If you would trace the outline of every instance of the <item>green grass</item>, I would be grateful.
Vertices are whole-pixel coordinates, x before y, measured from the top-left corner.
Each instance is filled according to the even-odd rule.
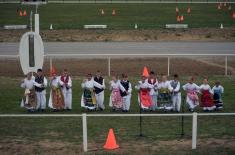
[[[172,24],[176,23],[175,10],[175,4],[48,4],[39,7],[40,19],[40,25],[42,29],[49,29],[50,24],[54,24],[53,25],[55,29],[82,29],[84,24],[107,24],[109,29],[134,29],[134,24],[137,23],[140,29],[149,29],[164,28],[166,24]],[[189,24],[190,29],[191,28],[219,27],[222,22],[225,27],[231,27],[235,26],[235,20],[231,18],[227,9],[217,10],[216,4],[190,4],[192,12],[189,16],[186,12],[188,4],[179,4],[180,14],[185,16],[185,21],[182,23]],[[25,17],[19,17],[18,13],[16,13],[16,9],[18,8],[27,10],[28,14],[31,9],[35,12],[35,8],[30,8],[27,6],[22,6],[19,4],[0,4],[0,25],[15,24],[29,24],[29,16]],[[115,9],[117,13],[116,17],[111,15],[113,9]],[[104,9],[106,15],[102,16],[100,15],[101,9]],[[232,9],[234,6],[232,3]]]

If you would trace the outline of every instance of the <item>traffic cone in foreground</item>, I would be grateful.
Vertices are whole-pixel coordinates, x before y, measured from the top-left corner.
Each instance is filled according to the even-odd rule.
[[[145,66],[143,70],[142,76],[147,77],[149,77],[149,73],[147,67]]]
[[[109,129],[109,131],[107,139],[105,145],[103,147],[104,149],[111,150],[119,148],[119,146],[116,142],[116,141],[113,129],[111,129],[113,128]]]
[[[112,14],[114,17],[116,14],[116,13],[115,9],[113,9]]]

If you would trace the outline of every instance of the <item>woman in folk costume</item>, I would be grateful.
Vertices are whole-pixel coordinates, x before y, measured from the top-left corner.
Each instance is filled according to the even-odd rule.
[[[67,111],[71,111],[72,109],[72,81],[67,69],[64,69],[62,75],[60,77],[59,83],[60,83],[64,98],[64,105],[65,103],[64,109],[69,110]]]
[[[189,80],[189,82],[183,86],[184,91],[185,90],[187,94],[186,101],[189,106],[189,111],[193,112],[195,107],[199,105],[199,99],[197,93],[198,93],[200,89],[199,86],[194,83],[194,77],[191,77]]]
[[[60,78],[61,77],[57,76],[55,68],[52,68],[51,71],[51,76],[50,85],[51,89],[50,94],[49,102],[48,104],[49,108],[53,109],[54,112],[64,109],[64,97],[62,92],[60,82],[59,84],[60,80]]]
[[[169,111],[173,109],[171,94],[171,93],[173,89],[171,86],[170,81],[167,80],[167,76],[165,75],[163,75],[161,81],[158,85],[159,94],[158,95],[158,102],[160,103],[159,108],[160,109],[164,109],[164,111]]]
[[[134,87],[139,91],[138,96],[138,101],[140,105],[140,108],[143,110],[149,110],[151,108],[152,104],[152,102],[150,94],[150,88],[147,82],[147,78],[144,74],[142,77],[142,80],[138,82],[138,84]]]
[[[170,82],[172,89],[173,87],[172,96],[173,110],[179,112],[180,112],[181,102],[181,97],[180,86],[180,82],[178,80],[178,76],[176,73],[174,76],[174,80],[171,80]]]
[[[26,78],[21,82],[21,87],[25,89],[24,95],[21,102],[21,107],[25,107],[29,112],[31,112],[35,111],[37,105],[37,101],[36,94],[34,88],[34,76],[33,78],[32,73],[28,73]]]
[[[122,97],[123,103],[123,110],[121,111],[125,112],[128,112],[130,108],[131,98],[132,87],[130,81],[128,80],[128,76],[126,74],[122,74],[122,80],[120,82],[121,86],[124,87],[124,91],[121,90],[120,92]]]
[[[224,93],[224,89],[222,85],[221,86],[219,81],[217,81],[216,80],[215,85],[212,89],[213,95],[214,93],[213,97],[213,101],[215,105],[217,110],[219,110],[223,108],[222,94]]]
[[[119,81],[118,76],[112,76],[112,81],[110,81],[110,87],[111,93],[110,97],[109,106],[112,107],[113,111],[115,111],[122,110],[123,106],[123,102],[122,97],[120,92],[123,91],[125,91],[124,87],[120,84],[120,79]]]
[[[84,90],[83,93],[81,100],[81,107],[83,107],[89,110],[95,110],[96,108],[96,99],[94,89],[94,87],[100,88],[100,89],[104,88],[104,86],[94,81],[94,79],[93,79],[91,74],[88,74],[86,80],[85,78],[81,85]]]
[[[102,84],[104,88],[101,88],[101,89],[97,87],[94,87],[94,90],[97,104],[96,105],[97,110],[99,110],[103,111],[105,109],[104,102],[104,96],[105,82],[104,78],[101,76],[101,72],[98,70],[95,77],[94,76],[94,81],[100,84],[101,86]]]
[[[157,109],[157,103],[158,87],[158,81],[154,72],[152,71],[151,70],[150,75],[147,81],[149,85],[150,89],[150,93],[151,99],[152,102],[151,107],[150,109],[154,111]]]
[[[215,109],[216,107],[213,102],[213,101],[212,97],[213,93],[211,89],[211,88],[208,83],[208,79],[206,78],[203,79],[203,83],[200,87],[201,99],[201,107],[203,107],[203,110],[206,111],[211,111]]]

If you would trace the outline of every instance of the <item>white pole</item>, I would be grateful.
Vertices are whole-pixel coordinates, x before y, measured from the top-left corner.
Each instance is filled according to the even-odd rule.
[[[227,73],[227,56],[225,56],[225,76],[229,75]]]
[[[170,73],[170,57],[168,55],[168,70],[167,74],[169,77]]]
[[[86,113],[83,113],[82,116],[83,130],[83,148],[84,152],[87,152],[87,117]]]
[[[192,130],[192,149],[196,149],[196,145],[197,141],[196,143],[197,139],[197,114],[195,111],[193,114]]]
[[[35,14],[35,33],[38,34],[39,34],[39,14]]]
[[[110,69],[110,59],[112,58],[108,57],[108,75],[110,78],[111,73],[110,72],[111,67]]]

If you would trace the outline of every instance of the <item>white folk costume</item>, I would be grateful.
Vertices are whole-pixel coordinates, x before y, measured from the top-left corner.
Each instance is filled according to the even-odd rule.
[[[178,112],[180,111],[181,103],[181,97],[180,86],[180,82],[177,80],[171,80],[170,83],[172,88],[173,88],[172,92],[172,96],[173,110]]]
[[[96,109],[96,104],[97,104],[95,95],[94,91],[94,87],[100,88],[100,89],[104,88],[103,85],[98,84],[100,83],[95,82],[93,78],[91,80],[87,80],[81,84],[82,88],[84,89],[83,94],[81,100],[81,107],[83,107],[87,109],[92,110]]]
[[[216,109],[222,109],[223,107],[222,95],[224,92],[224,88],[220,85],[216,86],[215,85],[212,89],[213,95],[213,101],[216,107]]]
[[[52,109],[60,110],[64,109],[64,96],[62,92],[60,82],[59,84],[60,80],[60,77],[55,77],[51,80],[50,85],[51,88],[50,95],[48,106]]]
[[[34,84],[37,97],[37,105],[36,109],[39,109],[44,110],[46,107],[46,95],[47,79],[43,76],[36,76],[35,79]]]
[[[212,97],[213,93],[210,86],[207,84],[203,84],[200,86],[201,100],[201,107],[202,107],[204,111],[210,111],[215,109],[217,107],[214,104]]]
[[[123,102],[121,94],[121,91],[125,91],[124,87],[122,85],[121,87],[120,80],[115,81],[113,80],[111,81],[110,82],[110,90],[112,91],[110,97],[109,106],[116,110],[121,110],[123,107]]]
[[[66,109],[71,110],[72,108],[72,81],[70,76],[69,75],[65,76],[62,75],[59,80],[59,82],[61,86],[64,98],[64,105],[65,103],[64,109]]]
[[[25,78],[21,84],[21,87],[25,89],[24,95],[21,102],[21,107],[24,107],[29,110],[35,110],[37,106],[37,99],[36,94],[34,88],[34,78],[33,76],[30,80],[27,78]]]
[[[158,95],[159,109],[170,110],[174,109],[173,108],[172,102],[171,93],[173,89],[170,84],[170,81],[163,81],[159,83],[158,86],[159,93]]]
[[[95,86],[94,85],[94,89],[96,100],[96,108],[99,109],[103,110],[105,109],[104,102],[104,94],[105,82],[103,77],[99,77],[98,79],[98,77],[94,77],[94,81],[98,83],[103,86],[103,88],[99,88]]]
[[[150,88],[148,83],[145,79],[145,81],[139,81],[137,85],[134,87],[139,91],[138,96],[138,101],[141,107],[141,109],[145,110],[149,110],[151,108],[152,104],[152,99],[150,95]]]
[[[189,106],[190,111],[193,111],[195,107],[199,105],[199,99],[197,93],[198,91],[199,93],[199,88],[200,90],[199,86],[194,83],[188,83],[184,85],[183,88],[186,92],[187,94],[186,101]]]
[[[131,98],[132,87],[131,84],[128,80],[121,80],[120,83],[123,88],[124,86],[125,91],[121,91],[121,95],[123,100],[123,110],[124,112],[128,112],[130,108]]]
[[[152,100],[151,110],[156,110],[157,108],[157,102],[158,88],[158,81],[155,77],[154,79],[149,79],[147,80],[150,90],[151,102]]]

